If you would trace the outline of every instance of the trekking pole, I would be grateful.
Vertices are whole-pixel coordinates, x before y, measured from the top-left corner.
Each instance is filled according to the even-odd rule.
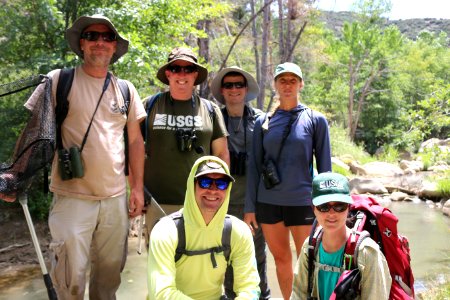
[[[158,209],[161,214],[165,216],[167,215],[160,205],[157,202],[145,186],[144,187],[144,188],[145,207],[152,205],[153,205]],[[144,218],[145,215],[142,215],[140,220],[139,227],[139,234],[137,254],[138,252],[139,256],[142,252],[142,234]],[[150,235],[149,231],[147,234]]]
[[[142,253],[142,237],[143,229],[145,214],[142,214],[140,217],[139,225],[138,236],[138,247],[137,252],[140,256]]]
[[[24,211],[25,216],[29,229],[39,262],[42,272],[46,288],[47,288],[48,296],[50,300],[57,300],[57,296],[50,277],[48,273],[37,237],[27,205],[27,196],[24,192],[19,195],[19,201]]]

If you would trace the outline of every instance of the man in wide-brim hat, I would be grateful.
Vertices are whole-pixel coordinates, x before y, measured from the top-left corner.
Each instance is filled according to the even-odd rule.
[[[80,16],[66,32],[66,37],[71,49],[82,59],[81,65],[69,70],[53,70],[48,75],[52,80],[52,97],[60,106],[66,97],[68,112],[62,123],[58,122],[57,152],[53,161],[50,189],[53,193],[53,202],[49,217],[49,226],[52,238],[50,246],[52,257],[52,266],[50,274],[59,299],[84,299],[88,267],[90,267],[89,299],[114,299],[121,281],[120,274],[126,259],[126,252],[129,218],[141,215],[144,204],[143,183],[144,145],[140,129],[140,123],[145,117],[146,113],[135,87],[128,81],[121,81],[109,72],[109,65],[117,61],[128,49],[128,41],[123,38],[109,19],[101,15]],[[131,191],[128,203],[125,169],[124,130],[126,124],[128,138],[129,160],[128,165],[134,179],[129,182]],[[83,171],[75,174],[72,168],[66,168],[67,163],[74,166],[76,156],[81,162],[78,166]],[[25,105],[31,110],[37,104],[31,98]],[[68,85],[70,91],[65,94],[59,86],[60,82],[64,88]],[[128,90],[128,96],[122,94],[119,84]],[[57,108],[57,120],[62,117]],[[74,76],[71,84],[69,76]],[[39,92],[39,86],[34,93]]]
[[[208,73],[207,69],[199,63],[197,56],[189,47],[175,47],[169,54],[166,63],[160,67],[157,73],[157,78],[163,83],[169,86],[169,91],[151,96],[144,102],[148,116],[145,125],[144,136],[146,140],[146,153],[144,181],[146,187],[165,212],[169,213],[179,210],[183,205],[185,190],[185,184],[192,166],[199,157],[206,155],[214,155],[229,163],[229,157],[227,145],[227,133],[220,109],[216,104],[199,96],[194,88],[206,80]],[[156,220],[163,216],[154,204],[147,208],[146,219],[147,229],[149,234]]]
[[[249,101],[256,98],[259,92],[259,87],[254,77],[248,72],[236,66],[232,66],[220,70],[213,79],[211,83],[211,91],[215,99],[224,106],[221,110],[229,133],[228,140],[228,146],[230,154],[230,172],[237,179],[231,192],[228,214],[236,216],[242,220],[244,216],[244,207],[246,191],[246,172],[248,153],[252,150],[253,130],[256,118],[262,114],[261,110],[254,108],[249,105]],[[260,227],[255,227],[250,229],[252,230],[255,249],[255,253],[260,281],[259,285],[261,292],[259,299],[270,299],[270,291],[268,284],[266,270],[266,243]],[[225,277],[225,292],[228,298],[233,299],[237,296],[234,291],[234,273],[231,267],[228,267]]]

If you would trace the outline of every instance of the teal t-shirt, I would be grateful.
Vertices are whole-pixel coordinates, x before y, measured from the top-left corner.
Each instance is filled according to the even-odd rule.
[[[329,299],[334,290],[335,287],[340,276],[340,273],[336,272],[329,271],[319,270],[318,278],[319,282],[318,286],[319,290],[320,299]],[[335,252],[331,253],[326,252],[323,247],[321,242],[319,246],[319,251],[320,263],[336,267],[341,267],[343,264],[343,257],[345,245]]]

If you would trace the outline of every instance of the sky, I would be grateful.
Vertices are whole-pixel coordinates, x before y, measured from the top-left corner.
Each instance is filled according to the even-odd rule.
[[[418,18],[437,18],[450,19],[450,1],[448,0],[391,0],[392,5],[391,12],[386,17],[392,20]],[[316,0],[319,9],[335,11],[351,11],[352,5],[356,0]]]

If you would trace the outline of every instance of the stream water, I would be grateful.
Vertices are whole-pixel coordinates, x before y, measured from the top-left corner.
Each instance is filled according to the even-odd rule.
[[[444,216],[440,211],[430,208],[423,203],[392,203],[389,207],[399,218],[398,228],[400,233],[408,237],[410,244],[413,273],[414,271],[416,292],[420,292],[437,283],[450,282],[450,218]],[[141,255],[136,254],[137,238],[131,238],[130,243],[130,251],[125,269],[122,278],[122,283],[117,294],[117,299],[145,299],[147,287],[146,282],[146,252]],[[46,289],[39,268],[35,268],[24,274],[19,274],[14,276],[21,276],[20,284],[15,283],[14,285],[6,284],[0,285],[0,300],[12,299],[29,300],[43,300],[48,299]],[[273,259],[269,253],[268,260],[268,266],[269,284],[272,290],[272,297],[281,299],[281,293],[278,287]]]

